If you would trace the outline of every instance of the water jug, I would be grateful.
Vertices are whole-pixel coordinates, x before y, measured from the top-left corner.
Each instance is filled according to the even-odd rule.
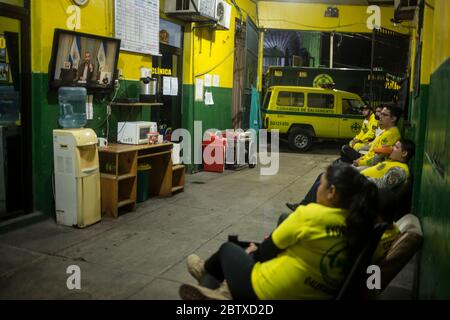
[[[64,128],[80,128],[84,126],[87,122],[86,113],[86,99],[87,93],[86,88],[80,87],[60,87],[58,91],[58,95],[60,107],[60,113],[58,121],[60,125]]]

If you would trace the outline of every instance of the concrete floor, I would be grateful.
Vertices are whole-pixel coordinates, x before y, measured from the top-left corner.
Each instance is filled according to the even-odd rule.
[[[123,214],[117,219],[103,218],[101,222],[85,229],[77,229],[57,225],[52,218],[37,223],[0,234],[0,299],[178,299],[178,288],[182,282],[193,282],[185,267],[185,257],[191,253],[196,253],[203,257],[208,257],[227,239],[228,234],[238,234],[242,239],[261,241],[274,227],[279,214],[286,211],[285,202],[298,200],[308,189],[316,177],[338,154],[338,144],[328,143],[313,148],[308,154],[291,153],[282,147],[280,154],[280,167],[278,175],[261,177],[259,167],[252,169],[245,167],[235,171],[227,171],[221,174],[204,172],[186,176],[185,191],[170,198],[161,199],[157,198],[138,204],[135,211]],[[412,264],[407,271],[399,275],[387,299],[407,299],[411,297],[412,280]],[[66,271],[69,265],[78,265],[81,270],[81,290],[69,290],[65,284],[69,275]]]

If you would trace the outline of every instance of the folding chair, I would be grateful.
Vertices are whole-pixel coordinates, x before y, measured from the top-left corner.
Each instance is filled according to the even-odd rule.
[[[367,267],[371,264],[371,260],[376,249],[383,234],[388,227],[388,223],[381,223],[376,225],[369,235],[366,245],[362,250],[345,279],[342,286],[335,299],[338,300],[350,300],[361,299],[365,288],[366,288],[366,273]]]
[[[401,233],[399,237],[395,240],[383,258],[378,264],[381,271],[381,290],[367,290],[366,295],[367,298],[374,299],[386,289],[389,284],[408,263],[419,250],[423,242],[423,235],[420,223],[418,218],[411,214],[405,214],[402,218],[395,222]]]

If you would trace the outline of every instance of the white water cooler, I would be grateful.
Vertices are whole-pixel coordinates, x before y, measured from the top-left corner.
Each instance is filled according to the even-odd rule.
[[[92,129],[85,129],[67,129],[53,130],[54,162],[55,186],[55,199],[56,219],[58,224],[70,226],[85,227],[101,220],[100,183],[99,163],[97,147],[97,137],[95,133]]]

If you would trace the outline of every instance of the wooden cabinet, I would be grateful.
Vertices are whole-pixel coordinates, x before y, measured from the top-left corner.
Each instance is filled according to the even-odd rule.
[[[102,214],[114,217],[118,217],[119,211],[129,211],[133,210],[136,204],[137,178],[137,171],[138,163],[145,162],[149,163],[151,166],[149,177],[149,192],[151,196],[168,196],[172,195],[173,187],[172,189],[173,169],[171,157],[172,149],[172,143],[165,143],[153,145],[138,145],[110,144],[105,148],[99,148],[99,157],[101,177],[101,192]],[[181,171],[177,167],[175,171]],[[176,177],[180,176],[177,172]],[[182,180],[177,179],[178,183]],[[182,182],[184,183],[184,174]]]
[[[137,161],[137,151],[131,150],[120,152],[104,152],[105,148],[100,151],[99,163],[100,161],[101,184],[102,215],[117,217],[119,208],[123,208],[128,211],[134,209],[136,198]]]
[[[183,165],[174,165],[172,169],[172,193],[174,193],[179,192],[184,190],[185,178],[185,166]]]

